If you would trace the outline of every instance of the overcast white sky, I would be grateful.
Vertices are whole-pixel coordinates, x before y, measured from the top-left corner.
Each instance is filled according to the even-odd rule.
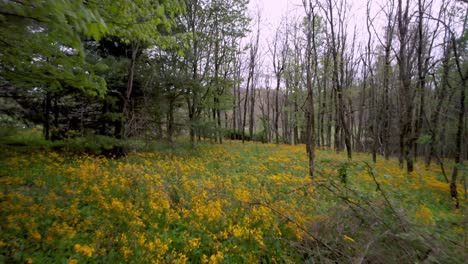
[[[267,25],[274,27],[275,29],[280,22],[282,17],[288,13],[291,13],[291,11],[298,11],[302,13],[302,4],[301,0],[250,0],[249,8],[253,16],[258,9],[262,10],[262,18]]]
[[[262,18],[263,22],[262,29],[268,35],[271,33],[267,31],[274,32],[282,20],[285,16],[290,19],[295,17],[302,16],[304,13],[302,4],[302,0],[250,0],[249,9],[252,16],[255,16],[256,10],[260,9],[262,12]],[[347,0],[351,7],[348,11],[349,12],[350,24],[347,26],[352,29],[355,24],[358,25],[363,22],[365,26],[366,8],[366,0]],[[363,27],[362,30],[366,30]]]
[[[302,4],[302,0],[250,0],[249,9],[251,17],[255,17],[256,12],[260,9],[262,14],[262,23],[261,34],[263,39],[271,39],[281,21],[285,16],[291,20],[303,16],[304,12]],[[347,15],[348,23],[347,22],[348,34],[351,37],[356,29],[358,39],[367,39],[366,16],[366,10],[367,0],[347,0],[349,7]],[[381,12],[378,16],[377,14],[380,8],[386,4],[388,0],[371,0],[371,16],[377,15],[374,24],[377,30],[383,27],[386,22],[386,17]],[[425,2],[433,2],[433,12],[437,12],[441,4],[442,0],[433,0]],[[417,5],[417,1],[410,0],[410,4],[414,7]],[[464,6],[461,2],[460,6]]]
[[[261,10],[262,18],[260,43],[260,50],[263,54],[263,60],[264,71],[271,72],[271,66],[268,49],[268,43],[271,43],[276,31],[282,20],[286,17],[288,21],[296,20],[304,16],[304,10],[302,4],[302,0],[250,0],[249,6],[250,16],[255,18],[258,10]],[[356,32],[356,39],[358,43],[366,43],[368,38],[368,33],[366,23],[366,10],[367,0],[347,0],[349,7],[347,10],[347,22],[346,24],[348,36],[348,44],[350,43],[354,33]],[[379,35],[381,36],[381,31],[386,23],[386,16],[380,12],[381,8],[387,4],[387,0],[371,0],[371,17],[375,16],[374,25]],[[438,12],[443,0],[433,0],[432,12]],[[372,40],[374,45],[378,44],[378,40],[376,36],[372,36]],[[254,22],[251,27],[252,34],[256,34],[255,25]],[[418,2],[411,0],[410,4],[414,9]],[[243,39],[243,45],[250,41],[250,37]],[[467,5],[458,4],[463,7]],[[433,20],[429,23],[435,23]]]
[[[261,26],[261,33],[260,44],[262,48],[260,49],[268,58],[268,43],[271,43],[277,29],[283,19],[294,20],[298,19],[304,15],[304,11],[302,3],[302,0],[250,0],[249,7],[249,12],[251,17],[256,17],[258,10],[261,10],[262,21]],[[360,23],[365,26],[366,11],[366,7],[365,7],[367,0],[347,0],[351,7],[348,11],[349,21],[347,25],[350,37],[352,36],[355,26],[358,25],[356,29],[360,36],[363,33],[362,38],[367,38],[367,30],[358,24]],[[269,67],[269,60],[267,57],[264,66]],[[255,32],[255,27],[251,28],[253,34]],[[246,42],[250,41],[248,36],[245,40]],[[271,69],[266,70],[270,71]]]
[[[250,0],[249,9],[251,17],[256,17],[257,10],[261,10],[262,16],[261,33],[261,37],[263,45],[270,41],[274,36],[276,30],[284,18],[291,20],[298,19],[304,15],[304,10],[302,4],[302,0]],[[348,34],[351,38],[354,33],[354,29],[356,29],[358,38],[365,39],[367,38],[366,19],[366,8],[367,0],[348,0],[349,7],[348,12],[348,24],[347,22]],[[385,0],[373,0],[374,4],[380,1],[387,1]],[[379,22],[375,21],[377,26]]]

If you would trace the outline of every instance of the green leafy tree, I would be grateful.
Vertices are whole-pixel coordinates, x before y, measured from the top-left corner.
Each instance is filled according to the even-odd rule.
[[[97,5],[81,1],[71,0],[59,1],[47,0],[45,1],[1,1],[0,6],[0,74],[2,83],[22,87],[38,87],[47,91],[56,91],[65,87],[76,88],[94,95],[102,95],[105,91],[105,83],[103,79],[93,73],[94,65],[88,64],[85,60],[85,55],[81,40],[84,36],[98,40],[107,30],[106,26],[98,11]]]
[[[39,1],[7,1],[0,2],[0,84],[4,89],[8,89],[17,96],[34,93],[44,97],[44,113],[43,117],[45,137],[49,139],[49,114],[53,95],[68,90],[77,90],[92,95],[103,95],[105,91],[105,80],[94,73],[95,68],[100,66],[88,64],[85,59],[85,54],[81,39],[86,38],[92,38],[98,40],[108,29],[99,13],[97,4],[74,0],[55,1],[51,0]]]
[[[116,124],[116,129],[115,133],[117,137],[128,135],[131,128],[128,121],[132,112],[131,105],[132,94],[134,93],[134,86],[135,72],[137,60],[143,49],[160,49],[174,46],[176,43],[171,32],[175,24],[175,16],[184,11],[184,6],[182,2],[178,0],[165,1],[143,0],[132,1],[124,0],[115,1],[107,0],[102,2],[102,8],[101,13],[105,22],[109,29],[108,37],[112,39],[117,43],[124,44],[126,50],[124,55],[128,60],[126,83],[125,87],[115,90],[120,93],[119,100],[120,124]]]

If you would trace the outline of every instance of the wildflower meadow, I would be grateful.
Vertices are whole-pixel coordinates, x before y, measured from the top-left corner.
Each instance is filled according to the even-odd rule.
[[[170,150],[131,152],[126,158],[115,159],[92,155],[80,155],[64,152],[29,151],[25,152],[11,150],[3,154],[0,169],[0,263],[35,263],[293,263],[315,260],[320,263],[356,261],[362,256],[371,261],[400,262],[417,259],[425,259],[448,263],[461,263],[466,252],[466,235],[464,209],[454,210],[449,199],[449,186],[443,179],[440,168],[435,164],[428,168],[418,162],[415,172],[408,174],[398,166],[398,160],[379,160],[376,164],[370,163],[368,154],[360,154],[350,163],[344,155],[328,150],[317,150],[317,176],[313,181],[308,177],[307,158],[304,145],[280,145],[229,141],[222,144],[203,143],[194,148],[180,148],[176,151]]]

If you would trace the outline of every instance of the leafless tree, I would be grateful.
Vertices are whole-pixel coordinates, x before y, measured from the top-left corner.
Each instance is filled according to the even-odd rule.
[[[276,31],[273,41],[270,46],[270,52],[272,56],[273,71],[276,79],[275,98],[274,126],[275,138],[275,143],[279,145],[279,117],[281,113],[280,106],[280,89],[281,85],[282,77],[285,67],[287,51],[287,43],[288,41],[287,36],[289,35],[285,34],[286,38],[282,41],[280,37],[282,34],[280,26]]]
[[[253,125],[254,119],[253,121],[254,110],[255,96],[254,86],[254,82],[256,63],[258,53],[260,34],[260,27],[261,19],[260,13],[258,13],[257,26],[257,33],[254,40],[249,45],[249,63],[248,74],[244,103],[244,109],[242,125],[242,141],[245,142],[245,130],[247,115],[247,109],[249,94],[249,90],[252,89],[251,101],[250,122],[251,122],[249,127],[250,139],[253,134]]]

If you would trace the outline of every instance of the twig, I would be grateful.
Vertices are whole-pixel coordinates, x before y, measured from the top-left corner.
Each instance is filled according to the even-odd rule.
[[[294,225],[305,233],[312,238],[312,239],[328,249],[329,250],[334,254],[339,257],[345,256],[343,254],[343,253],[337,251],[311,233],[305,228],[301,225],[288,216],[277,210],[269,205],[263,203],[256,201],[258,202],[248,202],[249,205],[257,205],[262,206],[269,209],[275,213],[286,219],[289,222],[293,223]]]
[[[391,203],[390,202],[387,196],[384,191],[381,187],[380,183],[377,180],[374,173],[373,172],[371,167],[367,162],[363,162],[366,164],[368,172],[372,177],[377,187],[377,190],[380,191],[386,202],[400,223],[402,228],[406,233],[407,231],[401,219]]]

